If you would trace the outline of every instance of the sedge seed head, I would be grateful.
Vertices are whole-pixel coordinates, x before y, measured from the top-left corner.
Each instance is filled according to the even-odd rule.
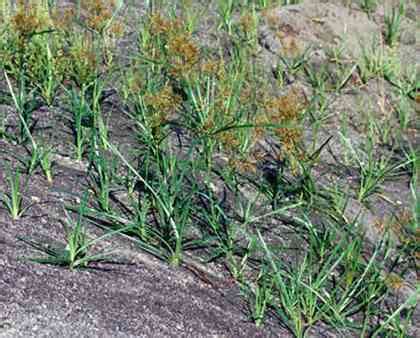
[[[404,281],[400,276],[395,273],[390,273],[385,279],[385,284],[390,288],[394,290],[400,290],[404,285]]]
[[[286,154],[292,154],[297,149],[296,145],[301,140],[302,133],[298,125],[300,121],[301,113],[305,107],[306,103],[304,95],[295,88],[292,88],[287,94],[280,97],[270,98],[265,100],[264,107],[267,118],[272,124],[288,124],[284,127],[280,127],[274,129],[274,133],[279,139]]]
[[[155,13],[154,15],[153,13],[149,19],[150,23],[150,30],[151,34],[155,36],[158,35],[168,33],[171,29],[171,22],[162,17],[163,16],[159,13]]]
[[[197,64],[199,55],[199,49],[191,39],[190,35],[186,33],[181,33],[174,36],[168,43],[168,53],[171,59],[171,71],[172,75],[176,76],[182,74],[189,73],[194,67]]]
[[[200,68],[200,73],[205,76],[215,76],[217,80],[222,80],[224,79],[226,74],[225,71],[225,65],[223,59],[218,60],[214,60],[210,59],[205,61],[201,63]]]
[[[254,16],[250,13],[246,13],[242,15],[239,20],[239,27],[241,31],[248,35],[255,31],[257,23],[256,24],[255,16]]]
[[[166,85],[161,89],[153,94],[148,93],[144,97],[145,104],[149,107],[150,111],[150,121],[152,126],[156,127],[168,121],[170,117],[179,107],[181,103],[181,98],[174,93],[173,89],[170,85]]]
[[[91,0],[88,0],[81,2],[81,8],[85,17],[84,21],[89,28],[96,31],[101,32],[105,26],[112,16],[112,11],[115,6],[115,1]]]
[[[19,1],[17,7],[17,11],[12,17],[11,22],[12,20],[12,26],[15,32],[17,32],[20,38],[26,38],[31,34],[41,29],[42,25],[43,27],[42,17],[40,17],[38,12],[35,7],[31,4],[27,4],[23,1]]]

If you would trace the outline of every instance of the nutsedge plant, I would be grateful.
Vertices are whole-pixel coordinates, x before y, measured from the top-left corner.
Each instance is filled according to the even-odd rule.
[[[194,7],[194,1],[192,0],[181,0],[181,4],[180,4],[182,16],[185,23],[185,25],[187,32],[191,33],[195,32],[197,28],[200,21],[200,18],[204,15],[207,10],[206,8],[199,10],[195,8]]]
[[[278,37],[281,42],[283,47],[282,52],[279,56],[284,68],[292,75],[300,71],[307,62],[309,58],[311,51],[311,46],[303,48],[297,40],[293,37],[283,36],[283,33],[278,33]]]
[[[185,183],[188,166],[183,166],[180,161],[173,156],[169,155],[160,159],[157,176],[154,180],[150,180],[143,176],[141,172],[132,166],[115,146],[108,144],[109,148],[135,176],[144,186],[147,194],[151,202],[150,212],[155,211],[156,222],[155,226],[147,226],[147,230],[144,229],[144,225],[140,228],[143,235],[140,239],[140,245],[159,257],[167,259],[170,264],[177,266],[181,264],[183,260],[183,250],[188,246],[189,242],[186,237],[186,232],[190,225],[193,199],[190,197],[194,194],[195,186],[190,187],[190,191],[185,190],[186,186]],[[135,218],[136,222],[123,222],[123,224],[130,224],[131,229],[133,229],[133,224],[137,224],[139,213]],[[147,233],[147,242],[141,241]],[[111,219],[116,219],[111,216]]]
[[[50,157],[51,153],[51,149],[45,147],[39,146],[35,140],[32,136],[30,129],[27,122],[28,118],[27,113],[25,110],[22,113],[21,104],[19,101],[20,98],[16,96],[13,90],[12,85],[6,72],[4,72],[5,78],[17,112],[21,127],[21,132],[24,136],[24,140],[26,139],[30,140],[30,157],[29,161],[21,161],[27,163],[26,167],[28,175],[31,175],[38,166],[40,165],[49,183],[52,183],[52,162]]]
[[[272,279],[267,278],[267,275],[263,267],[257,279],[256,283],[255,290],[252,296],[251,307],[251,316],[257,327],[261,327],[263,323],[267,316],[267,312],[271,303],[273,299],[273,283]],[[246,290],[246,292],[253,292],[250,290]]]
[[[405,323],[399,316],[412,302],[388,309],[385,304],[402,279],[394,266],[387,232],[379,245],[371,248],[359,234],[356,222],[350,223],[345,212],[352,197],[365,205],[373,194],[380,194],[383,183],[401,174],[410,174],[413,200],[417,201],[418,156],[414,150],[400,156],[406,149],[404,141],[395,139],[411,129],[413,116],[410,106],[418,85],[412,71],[404,75],[395,54],[380,41],[366,47],[357,63],[344,63],[345,40],[328,55],[337,70],[337,77],[308,63],[312,52],[295,37],[280,33],[276,37],[282,45],[275,75],[259,60],[258,31],[260,17],[274,23],[278,18],[258,12],[271,6],[296,4],[300,1],[268,0],[215,1],[213,7],[188,0],[175,3],[162,0],[145,1],[147,13],[140,18],[135,52],[117,56],[117,42],[124,32],[124,1],[86,0],[61,9],[54,1],[22,1],[14,8],[0,0],[0,63],[8,89],[7,93],[0,92],[0,102],[14,108],[19,136],[27,152],[27,157],[13,156],[25,169],[4,176],[8,192],[1,195],[2,207],[16,220],[26,211],[19,175],[44,175],[50,184],[54,178],[52,148],[40,140],[41,130],[33,117],[46,111],[64,125],[68,143],[62,145],[66,154],[79,162],[87,161],[86,194],[79,206],[66,208],[65,242],[56,247],[30,239],[22,239],[44,255],[32,261],[79,269],[106,258],[103,252],[95,253],[93,246],[117,234],[131,240],[141,249],[176,267],[213,262],[224,269],[240,288],[248,304],[250,317],[260,328],[268,318],[276,319],[296,337],[310,336],[322,324],[338,335],[381,336],[387,329],[402,335]],[[344,88],[362,86],[378,76],[395,86],[397,95],[393,109],[401,134],[395,133],[391,112],[382,121],[369,114],[360,115],[368,132],[365,138],[352,138],[351,119],[346,111],[337,117],[342,123],[338,141],[342,142],[344,163],[322,163],[324,152],[333,140],[326,126],[337,115],[331,105]],[[409,216],[399,215],[388,227],[399,235],[398,259],[405,268],[415,266],[417,205],[413,206]],[[223,37],[211,46],[201,46],[196,30],[207,10],[214,11],[215,28]],[[314,173],[323,175],[321,164],[355,173],[356,189],[344,188],[340,178],[326,186]],[[399,11],[388,14],[388,45],[397,43]],[[15,131],[7,116],[0,129],[1,142],[10,142],[9,130]],[[87,222],[106,230],[104,235],[93,239],[88,234]],[[308,118],[312,131],[311,145],[304,129]],[[383,154],[378,151],[385,144],[394,148]],[[303,80],[310,91],[291,83]],[[118,127],[131,130],[120,139]],[[338,173],[328,167],[333,180]],[[76,219],[67,210],[77,211]]]
[[[9,193],[2,193],[0,201],[1,201],[3,205],[8,211],[13,221],[14,220],[18,220],[31,205],[25,206],[23,204],[23,198],[21,188],[21,173],[16,169],[14,176],[11,172],[10,167],[6,175],[5,180],[8,184],[9,188]]]
[[[361,8],[366,12],[369,17],[376,8],[377,8],[378,2],[377,0],[362,0],[361,3]]]
[[[118,233],[120,231],[112,231],[94,239],[90,239],[87,234],[86,229],[83,223],[83,216],[86,211],[87,194],[85,194],[79,209],[76,221],[66,212],[67,217],[65,226],[66,234],[66,243],[64,247],[56,247],[25,237],[19,237],[19,239],[25,242],[38,251],[42,252],[45,256],[41,257],[34,257],[24,258],[30,261],[41,264],[49,264],[63,267],[67,267],[71,270],[83,268],[89,268],[89,263],[104,261],[113,251],[110,250],[97,253],[88,252],[99,242]]]
[[[76,160],[81,161],[88,145],[89,132],[88,131],[91,124],[92,114],[89,105],[86,101],[87,94],[86,93],[86,87],[79,91],[73,87],[71,90],[65,89],[68,99],[69,110],[72,116],[70,117],[71,125],[71,129],[73,137],[74,156]]]
[[[39,91],[41,95],[47,104],[51,105],[61,79],[63,71],[60,57],[61,49],[60,45],[61,43],[59,36],[52,33],[54,31],[48,10],[48,6],[46,2],[30,2],[25,5],[20,2],[9,18],[6,40],[8,44],[8,50],[2,51],[5,55],[5,68],[10,76],[14,77],[19,83],[25,82],[29,88],[33,88]]]
[[[116,162],[112,160],[107,160],[104,153],[96,153],[93,148],[90,155],[90,160],[89,171],[90,175],[91,187],[96,197],[100,209],[105,212],[111,212],[111,201],[112,185],[114,184],[116,173],[115,174],[116,166]]]
[[[375,145],[370,137],[367,141],[365,152],[355,149],[350,140],[342,135],[341,134],[347,149],[351,155],[352,161],[355,161],[359,171],[359,187],[357,195],[357,199],[361,202],[363,202],[372,194],[380,192],[380,188],[385,179],[394,175],[398,175],[400,169],[411,163],[411,159],[409,159],[395,163],[392,162],[391,158],[384,155],[380,155],[380,158],[376,158],[374,149]]]
[[[185,23],[179,19],[167,19],[160,14],[156,13],[150,16],[146,31],[142,34],[149,34],[151,38],[146,51],[145,57],[148,57],[156,63],[162,65],[165,72],[177,79],[187,76],[198,62],[199,53],[199,49],[192,39],[191,33],[189,33]]]
[[[280,141],[281,147],[279,154],[278,153],[279,158],[289,157],[293,163],[297,164],[296,160],[302,157],[302,153],[300,150],[299,145],[301,138],[301,123],[304,109],[306,108],[307,103],[304,95],[301,95],[296,88],[292,88],[287,94],[277,98],[269,98],[265,101],[264,108],[266,112],[267,123],[271,123],[273,127],[273,132]]]
[[[236,7],[240,3],[236,0],[218,0],[217,4],[218,8],[218,13],[220,18],[220,22],[218,27],[219,29],[223,28],[228,34],[232,34],[233,17]]]
[[[383,41],[374,39],[370,46],[362,46],[362,53],[358,62],[358,68],[361,80],[365,83],[369,81],[370,79],[380,77],[387,79],[389,81],[393,81],[400,72],[401,65],[394,51],[390,51],[385,48]]]
[[[347,244],[348,239],[331,236],[320,237],[321,233],[316,231],[312,233],[317,237],[325,251],[320,260],[319,252],[320,246],[315,246],[299,260],[299,268],[283,262],[277,257],[275,247],[270,247],[258,231],[258,237],[265,255],[266,268],[263,276],[270,281],[271,288],[268,306],[273,309],[296,337],[308,337],[309,330],[320,321],[327,323],[340,332],[356,313],[365,313],[366,304],[381,304],[387,291],[387,287],[380,274],[381,267],[376,264],[377,257],[382,255],[386,260],[389,256],[389,242],[385,239],[375,246],[372,256],[367,260],[363,259],[361,252],[363,245],[360,238],[354,238],[351,245]],[[315,230],[314,225],[306,220],[301,220],[305,227]],[[314,266],[314,259],[319,262],[316,273],[311,270]],[[367,320],[371,320],[373,316],[367,312]],[[327,243],[331,238],[336,238],[332,243]],[[337,230],[329,229],[330,235]]]
[[[385,15],[384,19],[385,23],[385,31],[384,35],[385,37],[385,41],[389,46],[393,47],[398,40],[400,34],[400,30],[401,20],[404,15],[405,9],[404,2],[400,1],[398,8],[392,8],[390,14],[389,12]]]

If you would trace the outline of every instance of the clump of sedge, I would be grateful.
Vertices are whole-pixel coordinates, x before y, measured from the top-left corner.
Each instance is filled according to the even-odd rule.
[[[195,68],[199,60],[199,47],[193,42],[191,34],[187,29],[182,21],[178,19],[170,20],[163,18],[161,14],[155,13],[149,18],[149,27],[150,33],[153,39],[147,48],[147,53],[154,59],[164,63],[169,74],[176,78],[180,78],[187,77]]]
[[[160,130],[160,127],[167,123],[172,115],[175,113],[180,106],[181,102],[181,98],[173,92],[173,88],[169,85],[165,85],[155,93],[148,93],[144,95],[144,103],[147,108],[148,116],[146,116],[146,122],[154,135],[156,137]]]
[[[279,97],[266,99],[264,105],[264,109],[266,113],[266,121],[271,124],[280,126],[274,128],[274,133],[281,143],[282,147],[282,150],[278,157],[282,158],[286,155],[302,156],[299,150],[298,145],[302,136],[302,132],[299,125],[301,119],[301,115],[307,103],[305,97],[297,88],[293,87],[287,94]]]

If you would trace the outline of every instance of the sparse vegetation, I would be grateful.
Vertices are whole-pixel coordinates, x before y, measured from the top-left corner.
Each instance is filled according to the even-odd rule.
[[[409,337],[419,286],[410,284],[413,292],[401,302],[394,299],[409,273],[417,272],[419,255],[418,200],[419,154],[409,132],[418,132],[412,106],[418,96],[418,80],[404,72],[399,56],[381,41],[362,47],[360,56],[349,62],[336,53],[333,60],[320,67],[311,62],[314,46],[301,47],[298,34],[292,38],[285,33],[275,35],[282,49],[270,70],[260,57],[258,28],[270,7],[297,4],[301,1],[214,1],[212,28],[217,38],[206,46],[196,33],[200,24],[198,17],[206,15],[211,8],[189,1],[145,1],[145,14],[136,18],[135,39],[126,47],[130,1],[81,0],[75,5],[61,6],[55,1],[18,1],[15,7],[7,0],[0,0],[0,141],[0,216],[18,222],[31,212],[25,196],[29,184],[46,180],[51,190],[59,177],[57,154],[64,154],[74,166],[86,166],[81,205],[63,204],[65,220],[65,244],[57,248],[24,235],[19,238],[44,255],[29,260],[73,269],[88,268],[113,256],[96,248],[124,236],[148,253],[175,267],[206,264],[217,268],[234,281],[249,306],[249,318],[260,328],[270,318],[288,329],[293,337],[316,336],[320,325],[339,336],[382,337]],[[363,120],[357,126],[344,107],[338,114],[331,108],[338,97],[351,91],[364,90],[375,80],[393,89],[376,99],[383,116],[368,113],[365,104],[356,115]],[[391,47],[397,44],[404,7],[402,3],[385,16],[385,43]],[[374,224],[362,217],[363,210],[373,210],[388,205],[394,218]],[[385,194],[386,185],[398,180],[411,201],[395,200],[403,197]],[[361,8],[372,16],[377,4],[377,0],[362,0]],[[349,204],[359,206],[359,213],[349,215]],[[407,210],[397,213],[402,203]],[[26,189],[20,188],[24,176]]]

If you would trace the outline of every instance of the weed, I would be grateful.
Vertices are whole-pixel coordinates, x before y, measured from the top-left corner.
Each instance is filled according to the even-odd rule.
[[[401,92],[400,92],[397,99],[397,102],[394,107],[394,112],[396,113],[397,117],[400,127],[403,131],[407,129],[411,120],[411,109],[409,101],[407,97]]]
[[[92,118],[91,113],[90,107],[86,101],[86,88],[83,88],[80,92],[75,89],[70,90],[66,90],[68,96],[69,104],[69,109],[72,115],[71,120],[71,128],[73,136],[75,152],[75,158],[79,161],[81,161],[85,152],[87,146],[88,136],[87,128],[89,127],[89,123]]]
[[[400,163],[392,163],[391,158],[387,157],[381,156],[379,160],[375,158],[372,138],[368,139],[367,144],[366,153],[358,153],[351,144],[350,140],[343,138],[348,150],[351,152],[352,159],[356,161],[358,167],[360,178],[359,176],[360,184],[358,194],[358,200],[362,202],[366,200],[367,197],[376,192],[378,192],[378,190],[387,177],[397,174],[399,169],[405,166],[411,162],[411,160],[404,161]]]
[[[398,74],[400,70],[400,66],[395,56],[390,52],[388,53],[385,49],[382,42],[373,42],[370,47],[362,47],[362,54],[361,59],[358,63],[358,67],[361,79],[365,83],[370,79],[376,77],[383,77],[387,79],[392,79]]]
[[[264,107],[267,116],[267,120],[273,125],[274,133],[281,143],[282,147],[281,153],[279,155],[280,159],[286,156],[300,156],[299,151],[298,144],[301,138],[301,133],[299,125],[302,116],[302,112],[306,103],[301,99],[297,89],[293,87],[287,94],[278,98],[270,98],[265,102]]]
[[[46,28],[48,24],[48,8],[43,3],[34,4],[34,1],[30,1],[26,6],[23,1],[19,1],[18,6],[16,13],[12,16],[11,20],[14,31],[18,34],[19,43],[23,49],[24,47],[25,40],[29,38],[33,35],[41,30]]]
[[[220,22],[218,28],[223,28],[228,34],[232,34],[233,19],[233,15],[238,2],[237,0],[229,0],[225,1],[223,0],[219,0],[217,3],[218,9],[218,13],[220,18]]]
[[[273,295],[272,296],[273,285],[273,281],[266,278],[266,273],[262,270],[256,282],[255,292],[253,296],[254,298],[252,303],[251,314],[252,318],[254,321],[256,326],[259,327],[263,324],[264,319],[265,319],[268,308],[272,301]]]
[[[30,206],[23,207],[23,199],[21,191],[21,184],[20,178],[21,174],[17,169],[13,176],[9,168],[8,174],[7,172],[6,180],[9,186],[9,193],[3,193],[2,195],[1,201],[8,211],[12,219],[15,220],[19,219]]]
[[[258,20],[258,16],[256,12],[255,6],[253,6],[249,9],[248,9],[242,13],[238,23],[238,27],[239,39],[251,48],[257,48],[257,34]]]
[[[37,48],[40,52],[31,52],[31,56],[27,59],[30,65],[28,70],[28,74],[30,81],[39,91],[41,96],[47,105],[51,106],[55,103],[60,85],[63,82],[66,69],[66,64],[62,56],[62,50],[58,49],[58,46],[54,46],[46,40],[42,40],[33,47]]]
[[[86,193],[79,210],[78,217],[74,226],[71,216],[67,214],[67,225],[65,225],[66,233],[66,244],[64,248],[58,247],[53,247],[34,240],[23,237],[18,238],[28,244],[35,249],[45,254],[47,257],[26,258],[31,261],[42,264],[48,264],[67,267],[71,270],[81,268],[87,268],[90,263],[104,261],[111,253],[111,251],[104,252],[93,254],[89,254],[89,249],[94,246],[97,242],[104,240],[104,239],[113,235],[118,232],[111,232],[94,239],[89,239],[82,223],[82,216],[85,211],[87,194]]]
[[[181,2],[181,6],[182,10],[181,11],[183,14],[183,20],[185,23],[186,28],[187,32],[193,34],[191,33],[195,32],[198,26],[199,21],[202,16],[206,11],[206,8],[202,9],[202,11],[197,12],[194,7],[193,2],[192,0],[182,0]]]
[[[307,62],[311,51],[311,47],[307,47],[302,52],[302,48],[298,44],[295,38],[284,37],[284,39],[280,34],[279,38],[282,42],[283,48],[283,54],[279,54],[280,59],[284,66],[286,71],[287,71],[292,75],[297,73]]]
[[[121,1],[88,0],[80,3],[80,11],[83,21],[89,29],[99,32],[102,36],[106,29],[112,29],[112,25],[116,25],[119,26],[117,22],[114,20],[118,10],[121,6]],[[113,27],[118,31],[120,27],[117,28]]]
[[[343,57],[348,44],[346,39],[326,53],[336,72],[332,75],[328,68],[311,67],[312,48],[303,44],[293,32],[277,34],[281,46],[274,75],[261,61],[259,50],[259,18],[265,16],[270,29],[280,31],[276,10],[267,10],[271,6],[296,4],[301,1],[269,0],[217,1],[209,5],[185,0],[177,3],[164,0],[145,1],[146,14],[138,18],[135,50],[130,49],[131,35],[125,36],[121,44],[128,53],[116,54],[127,19],[121,12],[130,2],[94,0],[80,1],[63,9],[54,1],[20,1],[16,7],[0,0],[0,64],[8,91],[0,91],[1,112],[0,131],[1,142],[27,151],[22,158],[10,151],[1,151],[20,166],[14,174],[8,171],[5,177],[6,192],[1,195],[1,204],[15,221],[24,215],[27,208],[23,194],[22,172],[28,176],[25,185],[30,183],[32,175],[44,175],[50,184],[58,173],[53,172],[53,154],[63,152],[79,161],[87,160],[87,192],[79,205],[65,208],[65,242],[56,247],[37,240],[21,238],[44,255],[31,260],[75,269],[92,267],[91,263],[106,259],[109,252],[96,252],[94,246],[117,234],[134,242],[139,248],[174,266],[184,265],[213,262],[233,279],[247,301],[251,319],[260,328],[268,318],[277,319],[297,338],[318,332],[320,324],[338,335],[383,336],[404,336],[410,324],[413,300],[394,306],[389,305],[390,293],[402,291],[406,271],[412,272],[418,266],[418,198],[416,188],[419,176],[418,155],[405,134],[413,129],[412,100],[417,100],[418,83],[414,68],[402,65],[396,50],[384,45],[397,45],[403,11],[402,6],[386,13],[384,40],[363,46],[360,60],[347,62]],[[359,233],[356,222],[349,223],[347,214],[352,198],[366,204],[390,179],[409,177],[412,203],[405,211],[377,224],[383,231],[380,243],[370,244]],[[342,95],[349,99],[354,85],[363,93],[364,84],[376,78],[384,79],[397,91],[390,107],[385,91],[379,104],[382,115],[380,119],[370,113],[358,113],[366,135],[355,134],[353,117],[344,111],[339,114],[334,103]],[[339,140],[344,147],[344,162],[330,163],[325,149],[334,147],[334,132],[328,129],[340,120]],[[203,27],[213,23],[215,31],[204,32],[201,28],[202,16],[214,11],[214,21],[206,20]],[[346,185],[336,168],[351,174],[357,186]],[[88,225],[95,225],[106,232],[95,239],[88,234]],[[363,0],[362,8],[372,16],[377,1]],[[292,82],[307,81],[312,88],[301,90]],[[207,32],[211,42],[209,46],[200,41]],[[389,230],[399,240],[393,244]],[[308,121],[311,129],[304,131]],[[395,125],[392,112],[399,124]]]
[[[392,314],[388,315],[386,319],[380,324],[372,334],[372,337],[378,337],[382,333],[390,332],[391,331],[394,336],[402,337],[406,336],[407,327],[401,323],[403,321],[400,316],[401,312],[408,309],[412,316],[412,314],[417,304],[417,300],[419,293],[420,295],[420,290],[418,286],[417,286],[416,290],[407,298],[405,302],[398,307]]]
[[[54,164],[51,157],[52,153],[53,152],[51,148],[45,147],[41,147],[40,153],[41,153],[39,160],[42,170],[49,184],[52,184],[53,180],[53,177],[52,168]]]
[[[400,1],[398,8],[392,8],[391,13],[387,13],[384,18],[385,24],[385,29],[386,29],[384,34],[385,38],[385,42],[392,47],[398,41],[400,30],[401,19],[404,15],[405,10],[403,1]]]
[[[370,16],[372,13],[376,8],[378,4],[377,5],[377,0],[362,0],[361,4],[361,8]]]
[[[111,161],[107,160],[104,154],[98,154],[92,150],[89,168],[90,176],[92,184],[92,190],[93,190],[99,205],[100,209],[105,212],[111,212],[111,204],[110,206],[111,199],[112,185],[114,180],[116,167],[115,161]]]
[[[16,94],[6,71],[4,73],[10,94],[13,100],[13,103],[20,122],[19,127],[19,138],[22,143],[26,142],[30,138],[30,131],[32,123],[32,114],[35,110],[39,108],[41,104],[36,98],[33,91],[27,92],[26,80],[23,76],[19,78],[18,84],[18,88]],[[33,140],[31,140],[33,145]]]
[[[81,88],[90,84],[99,76],[99,57],[92,40],[92,38],[88,35],[75,38],[67,56],[70,77],[78,87]]]
[[[156,239],[160,245],[157,247],[163,249],[165,253],[160,255],[166,257],[171,264],[178,265],[182,262],[182,251],[184,243],[184,231],[188,224],[188,217],[192,203],[191,196],[185,196],[182,187],[182,183],[186,172],[178,173],[174,171],[177,167],[177,162],[176,158],[163,158],[162,167],[163,172],[159,175],[156,189],[151,183],[147,182],[141,174],[129,164],[122,154],[113,145],[108,144],[112,152],[121,159],[121,160],[127,167],[145,187],[147,191],[153,199],[153,205],[159,213],[158,216],[158,229],[153,231]],[[156,244],[152,243],[146,246],[156,253]],[[181,208],[177,208],[176,203],[180,203]]]
[[[145,125],[151,132],[153,136],[159,135],[159,128],[167,123],[172,115],[179,109],[180,103],[180,97],[174,94],[172,87],[167,84],[155,93],[149,93],[144,96],[145,111],[142,113]]]
[[[178,19],[170,20],[165,18],[159,14],[152,14],[149,18],[144,30],[140,35],[140,39],[142,46],[142,58],[149,60],[166,72],[176,78],[181,79],[188,76],[198,62],[199,53],[199,49],[192,39],[191,34],[183,21]]]

